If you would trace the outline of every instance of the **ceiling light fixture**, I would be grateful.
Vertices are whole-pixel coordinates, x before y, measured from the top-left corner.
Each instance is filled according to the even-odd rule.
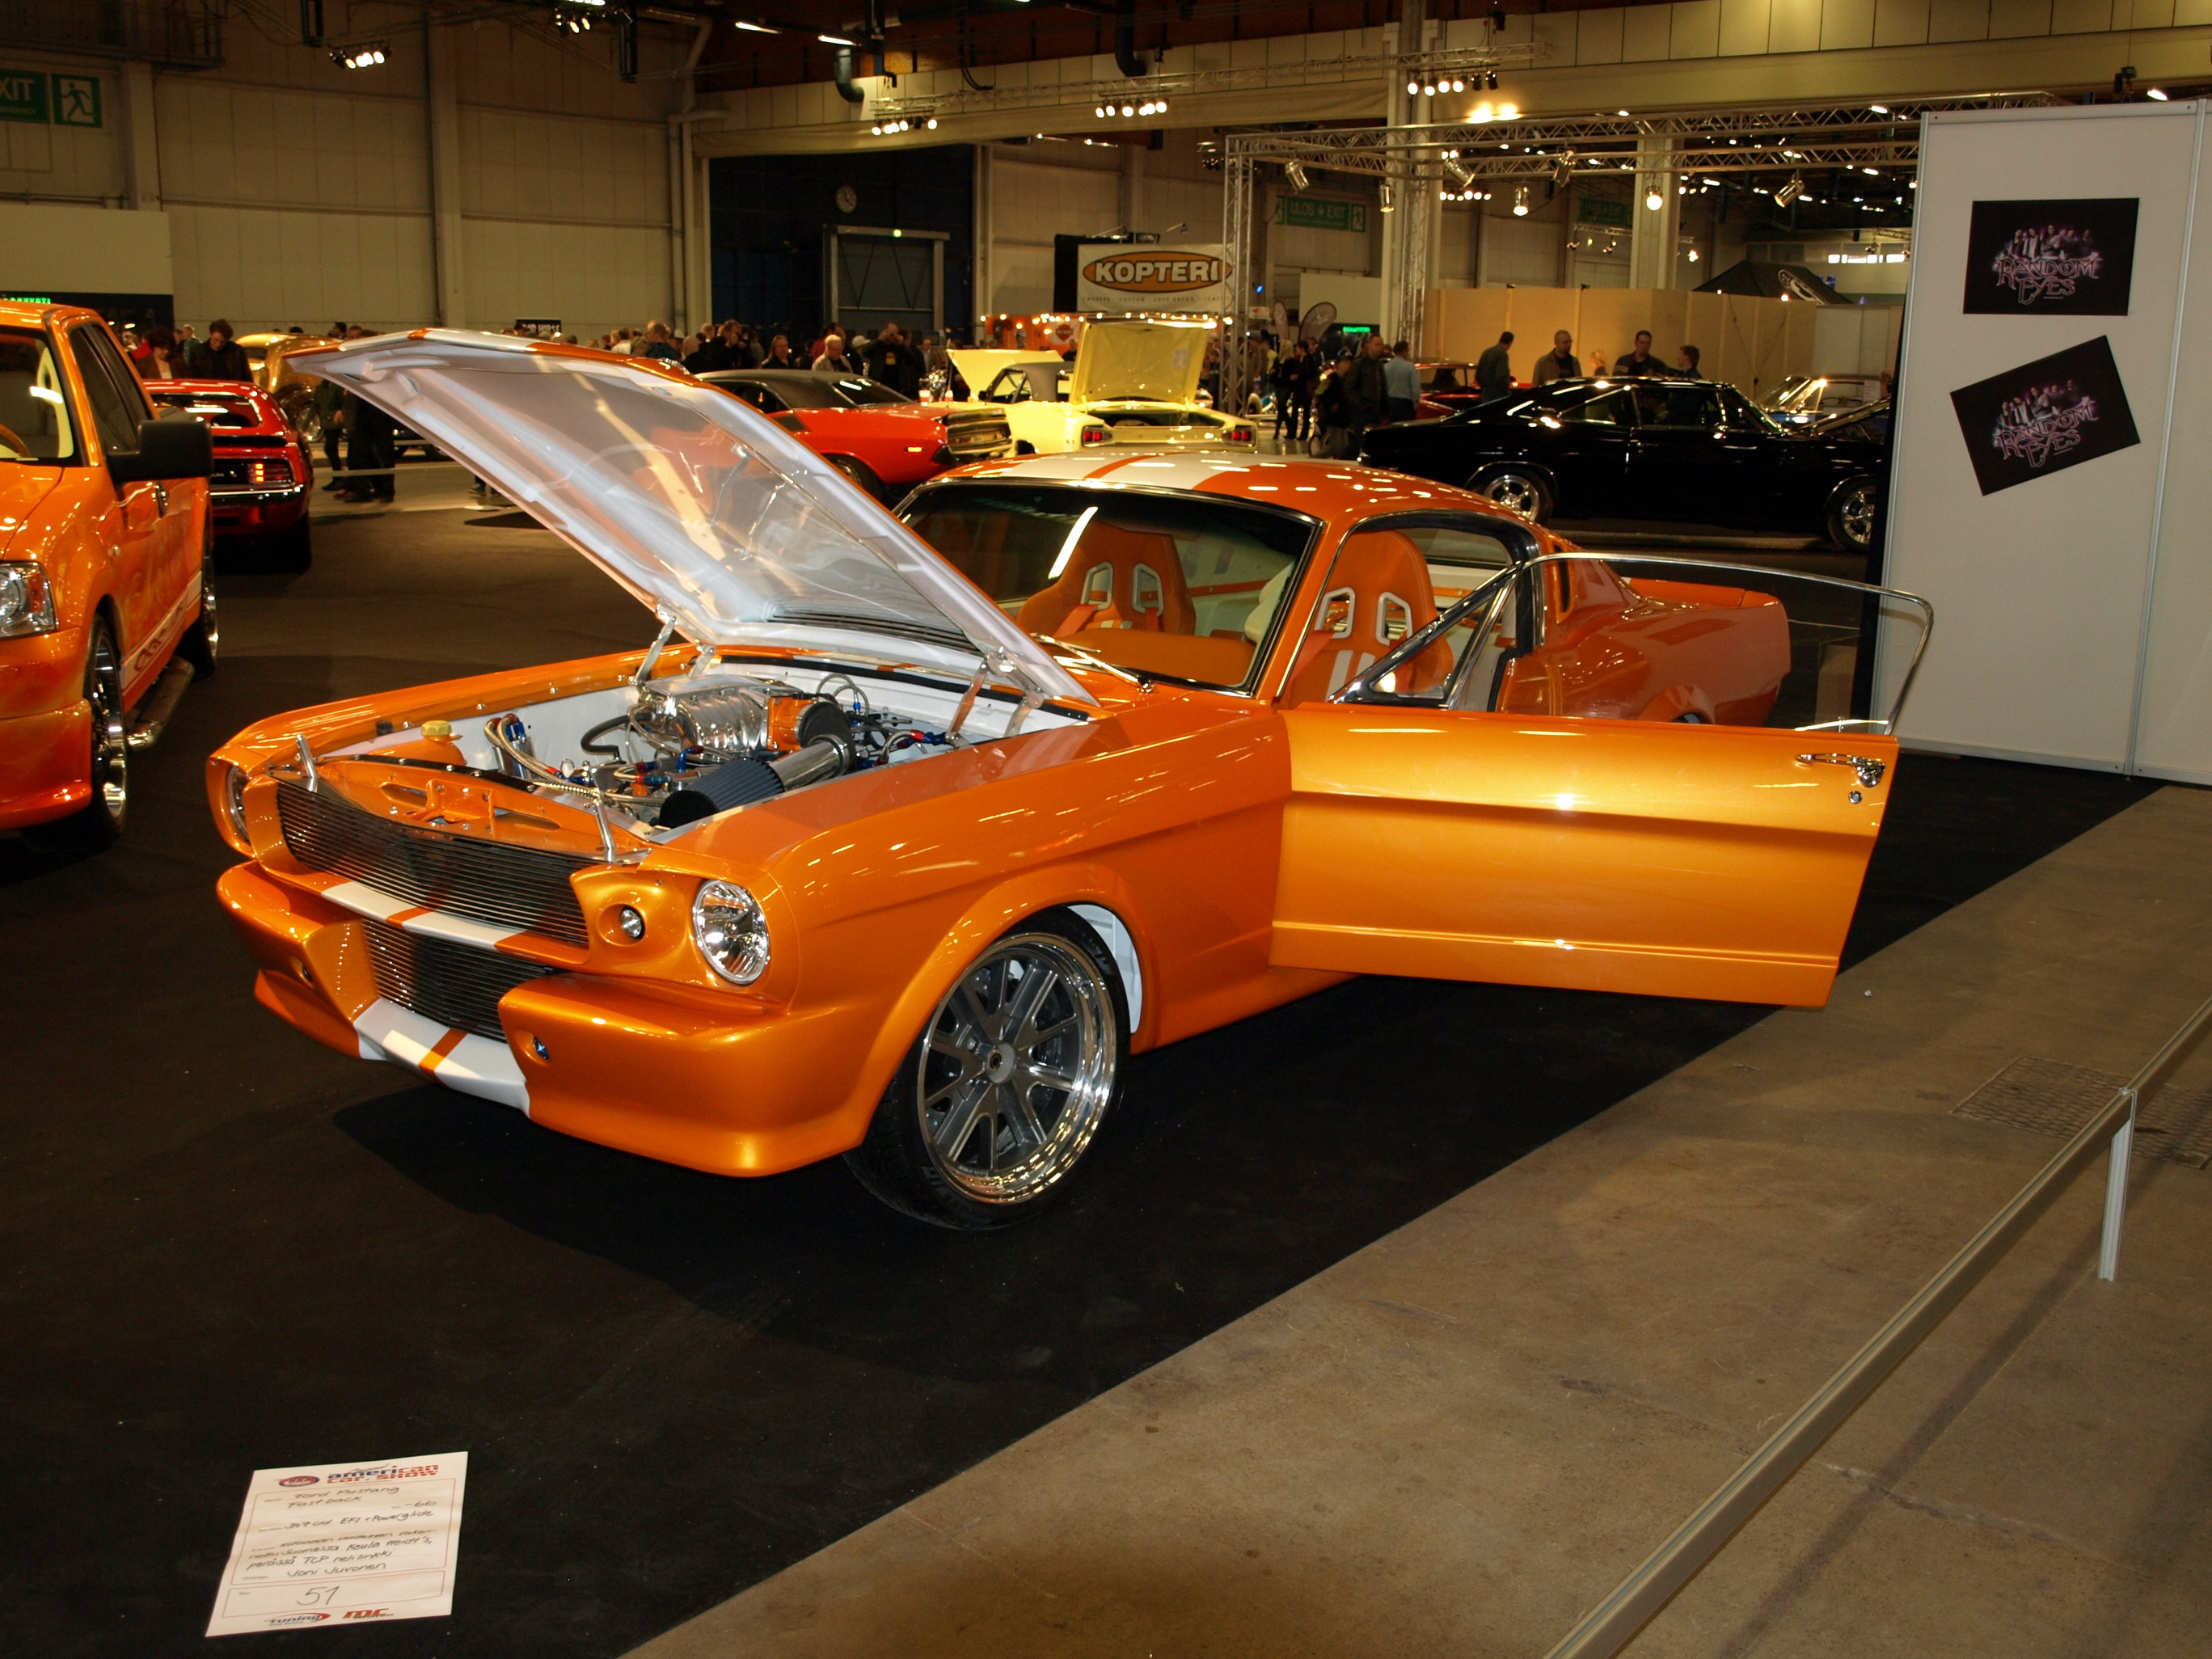
[[[1444,161],[1445,172],[1463,189],[1471,186],[1474,176],[1471,169],[1457,160],[1448,157]]]
[[[747,19],[735,20],[734,27],[739,31],[768,34],[774,34],[781,32],[763,22]]]
[[[331,49],[330,55],[333,62],[343,69],[355,70],[383,65],[387,59],[385,43],[377,42],[356,46]]]
[[[1475,123],[1486,123],[1492,118],[1494,112],[1493,106],[1486,100],[1477,104],[1470,113],[1470,120]]]
[[[1381,212],[1389,213],[1394,211],[1396,205],[1393,188],[1389,183],[1384,182],[1379,187],[1379,205]]]
[[[1648,210],[1656,211],[1661,210],[1664,204],[1663,197],[1657,189],[1654,188],[1647,195],[1644,204]]]
[[[1873,104],[1869,106],[1870,112],[1879,115],[1888,115],[1890,112],[1887,107],[1878,104]]]
[[[2168,94],[2161,89],[2155,88],[2148,88],[2146,96],[2151,100],[2158,101],[2168,101]]]
[[[817,39],[823,43],[838,46],[851,47],[856,44],[853,40],[842,36],[827,33],[817,34]]]
[[[1499,118],[1509,120],[1518,119],[1520,112],[1516,105],[1510,102],[1504,102],[1498,105],[1498,114]]]
[[[1525,186],[1516,187],[1512,213],[1514,216],[1523,217],[1528,216],[1527,190]]]
[[[1285,171],[1287,179],[1295,190],[1302,191],[1310,187],[1310,178],[1305,169],[1300,162],[1294,160],[1285,164]]]
[[[1802,179],[1794,177],[1776,191],[1774,199],[1777,206],[1786,207],[1803,192]]]

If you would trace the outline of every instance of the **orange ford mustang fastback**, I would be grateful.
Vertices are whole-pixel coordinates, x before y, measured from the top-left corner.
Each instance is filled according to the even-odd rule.
[[[0,826],[83,849],[104,847],[123,830],[129,806],[129,754],[155,740],[193,672],[213,672],[219,635],[209,564],[210,442],[206,428],[186,414],[161,418],[117,341],[96,313],[75,307],[0,302]]]
[[[1810,1005],[1826,996],[1880,819],[1894,747],[1883,722],[1817,717],[1844,687],[1862,607],[1917,602],[1827,582],[1828,614],[1765,573],[1661,572],[1578,552],[1476,495],[1344,465],[1203,454],[1036,457],[945,474],[889,514],[800,441],[738,400],[647,362],[503,337],[435,331],[356,343],[307,363],[457,455],[659,614],[653,647],[320,706],[258,723],[212,757],[210,805],[242,862],[219,883],[271,1011],[326,1043],[514,1107],[560,1132],[718,1174],[769,1174],[840,1154],[878,1197],[926,1221],[980,1228],[1018,1219],[1062,1192],[1115,1102],[1128,1057],[1369,972]]]

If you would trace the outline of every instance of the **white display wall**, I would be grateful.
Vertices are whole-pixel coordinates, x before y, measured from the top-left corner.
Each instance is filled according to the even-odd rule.
[[[2156,103],[1931,114],[1923,118],[1920,186],[1902,355],[1884,580],[1934,601],[1936,629],[1899,729],[1908,746],[2212,782],[2212,215],[2203,211],[2206,104]],[[1902,674],[1905,641],[1886,635],[1880,665],[1886,692]]]

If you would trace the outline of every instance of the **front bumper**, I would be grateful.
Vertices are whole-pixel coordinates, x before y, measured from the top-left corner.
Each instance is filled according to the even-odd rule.
[[[559,972],[512,988],[498,1003],[504,1042],[440,1024],[379,994],[361,916],[376,912],[376,896],[355,887],[348,904],[297,888],[251,863],[235,866],[218,880],[219,898],[258,968],[256,998],[285,1021],[342,1053],[396,1062],[447,1087],[519,1108],[538,1124],[591,1141],[714,1174],[766,1176],[817,1162],[858,1146],[872,1110],[872,1099],[851,1097],[854,1054],[866,1052],[878,1033],[864,1009],[835,1008],[807,1013],[745,1005],[656,981]],[[398,926],[434,930],[437,918],[416,918],[395,898],[388,918]]]
[[[84,635],[82,629],[65,628],[46,635],[0,641],[0,829],[19,828],[68,817],[90,799],[90,705],[82,696]]]

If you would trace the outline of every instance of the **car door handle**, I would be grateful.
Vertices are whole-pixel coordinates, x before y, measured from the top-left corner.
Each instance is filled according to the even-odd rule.
[[[1860,784],[1868,787],[1878,787],[1886,773],[1887,763],[1878,758],[1839,752],[1802,754],[1795,757],[1799,764],[1826,763],[1854,767]]]

